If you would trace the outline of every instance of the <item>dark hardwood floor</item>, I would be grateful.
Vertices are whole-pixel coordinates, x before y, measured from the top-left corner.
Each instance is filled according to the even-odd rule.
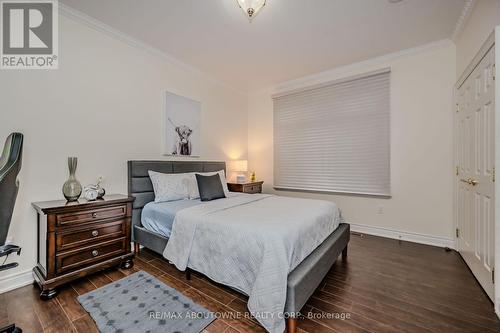
[[[306,318],[299,320],[299,333],[359,332],[500,332],[500,322],[494,313],[492,304],[456,252],[446,252],[440,248],[370,236],[352,235],[347,262],[338,261],[305,307]],[[57,297],[48,301],[38,299],[38,290],[31,285],[0,295],[0,327],[12,321],[21,326],[24,332],[98,332],[94,322],[75,299],[77,295],[83,294],[139,270],[147,271],[210,310],[234,314],[246,311],[245,297],[229,289],[211,282],[195,272],[190,281],[185,280],[184,274],[178,271],[159,256],[143,250],[136,259],[134,268],[130,270],[113,269],[84,278],[62,289]],[[253,319],[228,319],[217,319],[204,332],[265,332]],[[328,313],[349,316],[345,320],[328,318]]]

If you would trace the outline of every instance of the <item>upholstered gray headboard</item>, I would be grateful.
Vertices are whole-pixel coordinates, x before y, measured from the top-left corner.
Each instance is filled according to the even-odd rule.
[[[134,225],[141,226],[141,216],[142,208],[148,203],[154,200],[154,194],[152,185],[148,173],[149,170],[163,173],[177,173],[200,172],[209,172],[222,170],[226,170],[225,162],[190,161],[128,161],[128,194],[134,197],[132,217],[132,230]]]

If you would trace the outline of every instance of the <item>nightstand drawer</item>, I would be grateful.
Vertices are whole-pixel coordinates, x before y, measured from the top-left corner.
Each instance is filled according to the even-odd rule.
[[[72,226],[84,223],[94,222],[95,221],[105,219],[125,217],[127,212],[126,205],[122,205],[118,206],[102,208],[85,210],[72,213],[56,214],[56,223],[58,227]]]
[[[127,220],[121,220],[117,221],[94,225],[78,229],[73,229],[69,231],[56,232],[56,246],[57,252],[78,246],[85,246],[92,242],[99,242],[110,239],[120,238],[126,236],[126,226]]]
[[[257,181],[259,182],[243,183],[231,183],[229,182],[227,183],[229,191],[236,192],[241,192],[249,194],[260,193],[262,193],[262,187],[263,181]]]
[[[252,194],[257,193],[261,193],[262,191],[262,186],[260,185],[252,185],[250,186],[244,186],[243,191],[244,193],[248,193]]]
[[[80,267],[89,265],[121,254],[126,252],[126,237],[120,239],[107,241],[107,242],[100,243],[90,246],[80,248],[76,248],[69,251],[58,253],[56,261],[56,271],[59,273],[75,269]]]

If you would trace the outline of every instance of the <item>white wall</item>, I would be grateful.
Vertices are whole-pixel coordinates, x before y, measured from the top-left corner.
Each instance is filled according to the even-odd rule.
[[[36,216],[29,203],[35,201],[62,198],[61,187],[67,176],[67,156],[79,156],[77,176],[83,185],[94,182],[97,175],[105,175],[107,193],[126,193],[126,161],[130,159],[167,159],[161,155],[161,116],[164,92],[170,91],[202,102],[202,160],[249,159],[249,169],[257,171],[257,178],[265,180],[265,192],[332,200],[338,203],[349,222],[386,234],[386,229],[396,231],[391,235],[442,245],[452,245],[452,186],[453,174],[452,151],[452,88],[459,68],[464,68],[500,19],[499,0],[479,0],[463,32],[457,39],[457,48],[449,40],[347,66],[279,85],[247,96],[166,59],[141,50],[65,17],[60,17],[60,69],[55,71],[0,71],[0,141],[13,131],[22,131],[25,135],[24,162],[20,177],[21,185],[10,234],[13,242],[23,246],[23,256],[10,258],[21,263],[18,269],[0,272],[0,292],[24,281],[18,274],[32,270],[36,256]],[[391,167],[392,199],[276,191],[272,190],[273,174],[273,148],[272,93],[367,72],[388,66],[392,68],[391,107]],[[381,206],[385,214],[378,214]]]
[[[443,41],[434,44],[411,50],[336,69],[313,76],[286,83],[249,96],[249,168],[256,171],[258,178],[265,181],[265,191],[282,195],[295,196],[331,200],[337,203],[342,210],[348,222],[370,227],[369,229],[358,227],[358,230],[387,233],[383,228],[397,231],[391,235],[436,244],[453,246],[452,236],[452,182],[453,178],[452,149],[452,89],[455,79],[455,45],[450,41]],[[275,92],[363,73],[391,66],[391,169],[392,199],[384,199],[355,196],[318,194],[278,191],[273,191],[273,112],[271,94]],[[385,214],[377,214],[382,205]]]
[[[477,0],[475,5],[462,31],[456,38],[457,54],[457,78],[461,75],[488,37],[493,31],[496,25],[500,25],[500,0]]]
[[[22,257],[13,256],[8,261],[20,261],[19,268],[0,273],[0,292],[7,287],[12,288],[26,280],[26,275],[15,275],[32,269],[36,259],[36,214],[29,204],[34,201],[62,198],[61,188],[68,175],[67,156],[75,156],[79,158],[77,177],[83,185],[95,182],[97,175],[106,176],[105,187],[108,193],[126,193],[126,161],[132,159],[165,159],[161,154],[161,117],[164,94],[166,90],[200,101],[202,105],[201,160],[226,160],[230,158],[247,158],[247,97],[212,81],[200,74],[141,50],[65,17],[60,17],[60,69],[51,71],[0,71],[0,137],[1,143],[11,131],[19,131],[25,134],[23,165],[20,177],[20,188],[9,235],[14,243],[23,246]]]

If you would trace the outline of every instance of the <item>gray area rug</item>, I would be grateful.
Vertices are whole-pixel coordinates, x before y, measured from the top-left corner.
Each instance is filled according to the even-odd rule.
[[[199,333],[215,319],[215,315],[175,290],[144,271],[140,271],[119,280],[78,297],[78,301],[91,316],[102,333],[118,333],[139,332],[152,333],[156,332],[177,333]]]

